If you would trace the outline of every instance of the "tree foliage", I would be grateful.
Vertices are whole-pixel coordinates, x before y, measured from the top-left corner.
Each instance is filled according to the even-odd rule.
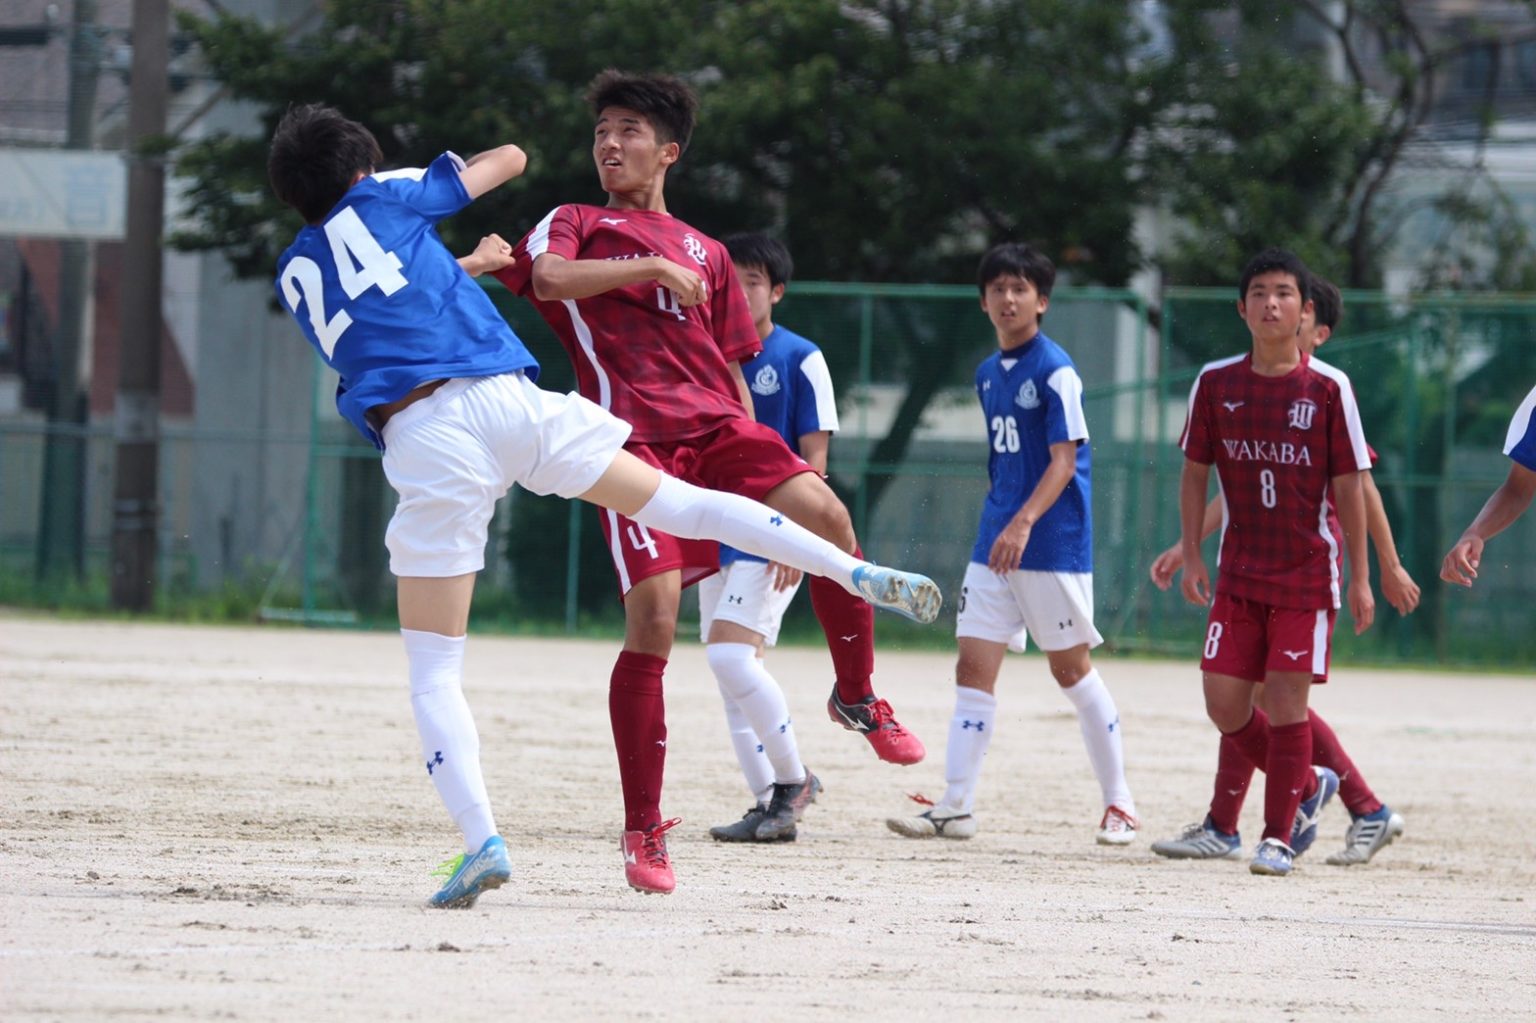
[[[1268,244],[1283,243],[1342,286],[1378,288],[1405,226],[1415,216],[1432,210],[1448,228],[1418,256],[1414,284],[1420,287],[1529,288],[1536,280],[1529,227],[1476,157],[1456,180],[1411,193],[1403,189],[1412,148],[1424,139],[1438,99],[1437,84],[1468,49],[1490,41],[1492,29],[1470,28],[1455,36],[1430,36],[1405,0],[1300,0],[1291,6],[1244,0],[1234,4],[1170,4],[1172,50],[1163,64],[1162,103],[1142,162],[1150,192],[1179,222],[1163,263],[1169,281],[1191,284],[1229,284],[1245,256]],[[1488,141],[1496,90],[1493,79],[1473,111],[1469,144],[1479,149]],[[1229,8],[1226,19],[1212,18],[1212,7]]]
[[[444,225],[450,245],[465,245],[489,229],[517,235],[560,201],[602,201],[590,159],[591,118],[582,97],[586,83],[606,65],[678,73],[696,84],[704,107],[694,144],[668,185],[670,207],[713,233],[769,226],[784,234],[805,276],[886,281],[965,280],[982,248],[1005,237],[1031,240],[1060,255],[1083,278],[1119,284],[1139,262],[1129,231],[1135,197],[1125,188],[1129,143],[1138,124],[1133,73],[1126,63],[1137,33],[1112,5],[1045,0],[1022,7],[976,0],[840,3],[829,0],[686,0],[664,5],[623,0],[575,0],[557,5],[519,0],[341,0],[326,7],[323,25],[298,39],[241,17],[184,18],[215,74],[234,97],[254,103],[267,132],[291,101],[328,101],[375,130],[389,163],[422,163],[446,148],[472,151],[513,140],[531,154],[526,176]],[[264,141],[220,134],[186,146],[178,168],[191,182],[195,222],[178,243],[225,250],[241,274],[263,275],[295,225],[262,186]]]

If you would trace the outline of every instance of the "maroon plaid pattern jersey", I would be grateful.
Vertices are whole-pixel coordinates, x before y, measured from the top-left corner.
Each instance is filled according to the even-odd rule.
[[[1345,373],[1305,355],[1296,369],[1282,377],[1265,377],[1253,372],[1251,354],[1204,365],[1190,394],[1187,422],[1180,444],[1189,460],[1216,467],[1224,504],[1216,590],[1274,606],[1298,609],[1337,608],[1340,604],[1339,538],[1330,526],[1330,482],[1333,477],[1370,468],[1370,458],[1353,392]]]
[[[756,356],[762,345],[725,246],[666,213],[572,204],[556,207],[514,247],[515,264],[495,274],[509,289],[529,300],[558,336],[575,368],[580,393],[632,425],[632,441],[648,443],[676,441],[698,436],[746,414],[728,364]],[[569,259],[633,259],[659,255],[698,272],[707,284],[709,298],[698,306],[682,309],[671,291],[652,279],[577,300],[539,301],[532,291],[532,262],[547,252]]]

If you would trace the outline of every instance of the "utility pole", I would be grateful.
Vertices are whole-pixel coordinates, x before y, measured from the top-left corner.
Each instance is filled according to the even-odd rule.
[[[72,238],[61,241],[59,318],[52,347],[55,372],[47,413],[40,523],[36,554],[36,573],[39,581],[67,576],[78,580],[83,574],[85,453],[88,400],[80,385],[80,364],[90,299],[93,289],[92,242]],[[101,38],[96,23],[98,0],[75,0],[70,32],[67,149],[86,150],[93,148],[95,105],[100,65]]]
[[[114,608],[138,611],[151,609],[155,588],[158,515],[158,458],[162,313],[162,242],[165,194],[166,129],[168,98],[169,25],[167,0],[134,0],[127,158],[129,162],[127,223],[124,259],[120,372],[115,404],[116,449],[113,518],[111,591]]]

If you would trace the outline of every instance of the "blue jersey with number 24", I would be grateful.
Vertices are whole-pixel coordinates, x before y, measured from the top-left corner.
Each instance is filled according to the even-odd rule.
[[[1068,354],[1042,333],[1018,348],[992,354],[979,365],[974,381],[985,419],[990,447],[988,465],[990,487],[982,511],[971,561],[985,565],[997,537],[1032,494],[1050,463],[1050,444],[1078,441],[1075,474],[1054,504],[1035,522],[1018,567],[1026,570],[1083,573],[1092,571],[1090,492],[1090,449],[1082,401],[1082,382]]]
[[[458,265],[437,234],[435,224],[472,201],[459,176],[465,165],[455,154],[445,153],[426,167],[368,175],[351,188],[321,224],[305,226],[278,260],[276,291],[314,347],[340,377],[336,397],[338,411],[378,448],[384,445],[364,417],[369,407],[397,400],[421,383],[440,378],[486,376],[521,370],[536,378],[537,363],[495,308],[483,289]]]

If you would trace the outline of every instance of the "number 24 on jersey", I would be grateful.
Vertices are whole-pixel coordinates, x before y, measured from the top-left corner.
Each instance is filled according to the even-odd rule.
[[[387,298],[409,283],[401,271],[402,263],[394,253],[385,250],[368,230],[353,208],[346,207],[325,224],[324,231],[330,246],[338,282],[349,300],[355,299],[371,287],[378,287]],[[344,308],[328,319],[324,301],[324,283],[320,266],[311,258],[300,256],[291,260],[283,270],[280,280],[284,296],[296,315],[301,301],[307,306],[310,322],[323,353],[330,358],[340,337],[351,325],[353,319]]]

